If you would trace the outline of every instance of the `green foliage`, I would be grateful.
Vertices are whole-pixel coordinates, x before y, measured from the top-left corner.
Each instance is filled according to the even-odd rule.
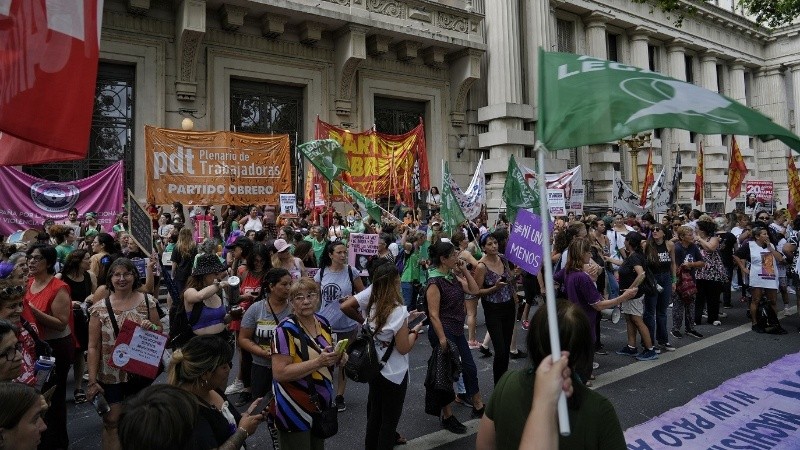
[[[772,27],[777,27],[790,24],[800,16],[800,0],[737,0],[739,6],[744,7],[745,11],[754,18],[757,23]],[[648,3],[654,6],[651,11],[657,8],[668,14],[670,18],[674,18],[674,24],[680,28],[685,17],[696,14],[697,8],[684,0],[631,0],[635,3]]]

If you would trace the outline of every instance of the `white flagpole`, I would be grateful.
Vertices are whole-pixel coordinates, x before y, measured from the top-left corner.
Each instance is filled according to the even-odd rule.
[[[537,142],[535,149],[537,153],[537,174],[539,185],[541,224],[542,222],[542,233],[543,263],[549,333],[553,363],[561,359],[561,350],[557,318],[556,298],[555,293],[552,262],[550,256],[552,251],[549,224],[549,212],[545,179],[545,171],[544,166],[546,149],[541,142]],[[567,437],[571,434],[565,393],[561,392],[558,403],[558,413],[560,434]]]

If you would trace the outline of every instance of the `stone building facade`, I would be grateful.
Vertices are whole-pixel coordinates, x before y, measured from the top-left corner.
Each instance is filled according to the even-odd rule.
[[[655,70],[721,93],[755,108],[797,133],[800,120],[795,110],[800,101],[800,24],[774,30],[763,29],[730,9],[732,5],[696,2],[700,11],[677,28],[672,17],[626,0],[279,0],[105,0],[97,104],[89,159],[68,166],[72,179],[86,175],[109,160],[124,158],[128,163],[127,182],[139,196],[144,196],[144,124],[180,129],[183,118],[191,117],[196,130],[230,130],[289,133],[293,141],[313,140],[316,118],[359,132],[376,125],[379,131],[400,132],[422,117],[425,123],[432,185],[440,185],[440,162],[447,159],[459,183],[467,183],[481,154],[487,157],[490,213],[502,207],[500,197],[509,155],[514,154],[532,168],[535,137],[537,48],[580,53]],[[685,168],[680,203],[691,202],[697,146],[702,140],[705,150],[706,210],[731,209],[724,196],[730,136],[697,136],[683,130],[654,130],[655,165],[671,168],[679,151]],[[554,152],[547,157],[547,171],[561,171],[576,164],[583,165],[589,205],[608,205],[613,170],[630,180],[632,171],[629,152],[612,143]],[[741,135],[737,139],[750,169],[749,177],[775,181],[779,203],[786,203],[786,146],[776,141],[765,144]],[[66,166],[49,166],[31,171],[53,178]],[[639,158],[639,171],[642,176],[647,157]]]

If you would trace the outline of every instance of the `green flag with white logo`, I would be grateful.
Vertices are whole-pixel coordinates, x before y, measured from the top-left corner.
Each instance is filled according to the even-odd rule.
[[[513,155],[510,158],[502,195],[503,200],[506,204],[506,214],[510,223],[513,223],[519,209],[531,209],[538,212],[540,206],[538,189],[532,188],[528,183],[529,179],[537,180],[536,175],[534,171],[528,168],[519,166]]]
[[[455,183],[449,171],[448,162],[443,162],[443,179],[441,197],[440,213],[443,223],[442,229],[447,233],[451,233],[459,227],[466,219],[466,218],[453,192],[453,186]]]
[[[359,206],[361,210],[366,210],[368,215],[377,223],[381,223],[382,219],[382,209],[373,201],[343,182],[342,181],[341,185],[347,195],[353,198]]]
[[[348,159],[342,146],[336,141],[332,139],[324,139],[322,140],[316,140],[298,145],[298,149],[327,180],[331,181],[337,177],[342,173],[350,170]]]
[[[703,134],[755,135],[765,141],[777,139],[800,153],[800,137],[752,109],[715,92],[647,70],[615,62],[569,53],[546,52],[539,48],[539,120],[537,124],[537,136],[547,149],[554,150],[613,141],[642,131],[660,128],[679,128]]]

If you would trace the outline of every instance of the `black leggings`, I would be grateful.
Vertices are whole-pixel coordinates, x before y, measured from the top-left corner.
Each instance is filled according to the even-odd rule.
[[[515,318],[515,313],[514,302],[510,301],[502,303],[494,303],[488,302],[482,299],[482,303],[484,310],[486,327],[492,341],[495,352],[493,363],[493,369],[494,383],[496,384],[508,369],[510,356],[510,346],[512,337]]]
[[[368,414],[365,441],[365,449],[392,450],[396,444],[397,438],[396,428],[401,417],[408,384],[408,373],[402,383],[398,385],[386,379],[380,374],[369,382],[369,389],[367,409]]]
[[[52,349],[52,355],[56,360],[55,371],[41,391],[45,392],[55,385],[50,405],[44,417],[48,429],[41,435],[40,449],[66,449],[69,445],[67,426],[66,389],[68,376],[74,357],[75,346],[71,335],[62,338],[47,340]]]

